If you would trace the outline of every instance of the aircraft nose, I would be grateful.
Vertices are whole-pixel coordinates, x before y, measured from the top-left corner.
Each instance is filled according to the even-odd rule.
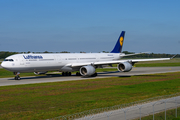
[[[3,62],[1,64],[2,69],[3,68],[7,68],[8,67],[7,63]]]
[[[3,68],[5,67],[5,63],[3,61],[1,64],[2,69]]]

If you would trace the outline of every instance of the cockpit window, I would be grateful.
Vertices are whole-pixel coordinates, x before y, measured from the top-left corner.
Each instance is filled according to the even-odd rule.
[[[3,61],[11,61],[11,62],[15,60],[11,59],[6,59]]]

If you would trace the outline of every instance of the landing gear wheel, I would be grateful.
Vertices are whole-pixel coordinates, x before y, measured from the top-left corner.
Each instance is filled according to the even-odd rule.
[[[97,73],[93,73],[95,74],[91,75],[91,77],[96,77],[97,75]]]
[[[80,76],[82,75],[78,72],[76,72],[76,76]]]
[[[97,76],[97,73],[95,73],[95,76]]]
[[[71,76],[71,72],[62,72],[62,76]]]
[[[71,72],[69,72],[68,75],[71,76]]]
[[[20,77],[19,76],[15,76],[14,80],[15,79],[16,80],[20,80]]]

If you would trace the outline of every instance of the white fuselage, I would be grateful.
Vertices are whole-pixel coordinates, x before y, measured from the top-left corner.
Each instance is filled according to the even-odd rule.
[[[60,54],[56,53],[46,54],[47,53],[41,54],[33,54],[29,53],[31,54],[18,54],[7,57],[2,63],[1,66],[10,71],[15,72],[32,72],[47,71],[51,71],[55,70],[65,72],[70,72],[80,70],[78,69],[82,66],[73,67],[69,67],[70,64],[79,63],[89,63],[105,61],[111,61],[120,59],[120,55],[124,53],[58,53]]]

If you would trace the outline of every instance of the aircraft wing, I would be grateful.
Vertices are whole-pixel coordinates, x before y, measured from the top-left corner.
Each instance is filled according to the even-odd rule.
[[[157,61],[164,60],[168,60],[172,59],[177,56],[177,54],[172,57],[170,58],[161,58],[147,59],[133,59],[132,62],[136,63],[137,62],[150,61]]]
[[[104,65],[113,64],[117,64],[125,62],[135,63],[139,62],[148,61],[158,61],[162,60],[160,61],[165,60],[169,60],[173,58],[156,58],[154,59],[132,59],[122,60],[108,61],[94,62],[79,63],[71,63],[66,65],[66,66],[73,67],[77,67],[89,65]]]
[[[136,59],[130,60],[135,63],[137,62],[150,61],[155,61],[166,60],[170,60],[172,58],[157,58],[153,59]]]

